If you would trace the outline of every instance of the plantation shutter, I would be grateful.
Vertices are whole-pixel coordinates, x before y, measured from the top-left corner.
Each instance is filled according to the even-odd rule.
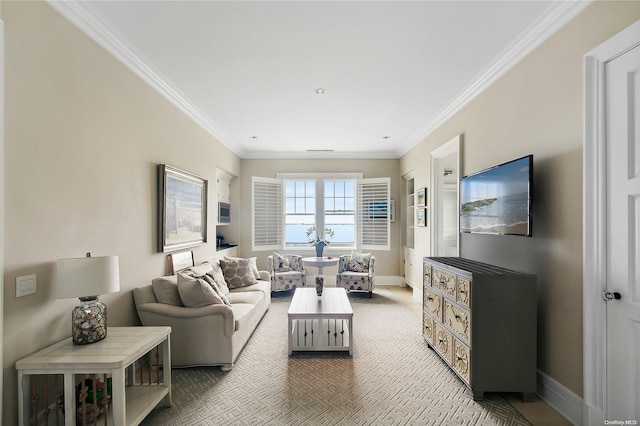
[[[358,205],[357,226],[357,244],[359,249],[380,250],[390,250],[390,178],[373,178],[371,179],[362,179],[358,181],[357,201]]]
[[[274,179],[258,177],[252,177],[252,199],[253,203],[252,240],[252,251],[265,250],[274,250],[281,249],[283,245],[283,188],[282,181],[278,179]]]

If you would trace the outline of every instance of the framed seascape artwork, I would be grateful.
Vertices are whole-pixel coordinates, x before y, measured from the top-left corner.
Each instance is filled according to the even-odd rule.
[[[390,222],[395,222],[395,204],[394,200],[390,200],[389,204],[385,201],[373,201],[369,203],[368,210],[369,214],[368,215],[369,219],[385,219],[389,216]]]
[[[427,216],[427,209],[425,208],[421,208],[417,209],[417,226],[425,227],[426,226]]]
[[[158,170],[158,252],[168,252],[198,245],[207,242],[207,193],[208,184],[207,180],[165,164],[159,164]]]
[[[427,192],[427,188],[422,188],[417,191],[417,207],[426,207],[427,203],[426,202]]]

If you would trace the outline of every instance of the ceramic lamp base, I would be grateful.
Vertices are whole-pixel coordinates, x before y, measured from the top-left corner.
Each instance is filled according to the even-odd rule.
[[[72,314],[72,340],[74,344],[81,345],[93,343],[103,340],[107,334],[107,309],[106,305],[98,301],[97,297],[93,299],[81,299],[81,304],[73,309]]]

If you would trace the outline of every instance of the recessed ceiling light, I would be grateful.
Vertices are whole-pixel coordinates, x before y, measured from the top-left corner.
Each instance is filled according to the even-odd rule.
[[[322,95],[326,94],[326,90],[322,88],[318,88],[314,90],[314,93],[318,95]]]
[[[250,138],[254,140],[258,139],[258,137],[256,136],[251,136]]]
[[[383,136],[382,139],[386,139],[384,140],[389,139],[390,139],[390,136]]]

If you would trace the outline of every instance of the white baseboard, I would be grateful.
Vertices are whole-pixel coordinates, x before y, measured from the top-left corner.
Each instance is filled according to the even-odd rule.
[[[404,278],[399,276],[380,276],[376,275],[375,278],[375,283],[376,285],[387,286],[404,286]]]
[[[583,399],[558,382],[542,371],[538,370],[537,375],[537,393],[539,397],[574,425],[583,425],[583,416],[582,412],[583,406]]]

